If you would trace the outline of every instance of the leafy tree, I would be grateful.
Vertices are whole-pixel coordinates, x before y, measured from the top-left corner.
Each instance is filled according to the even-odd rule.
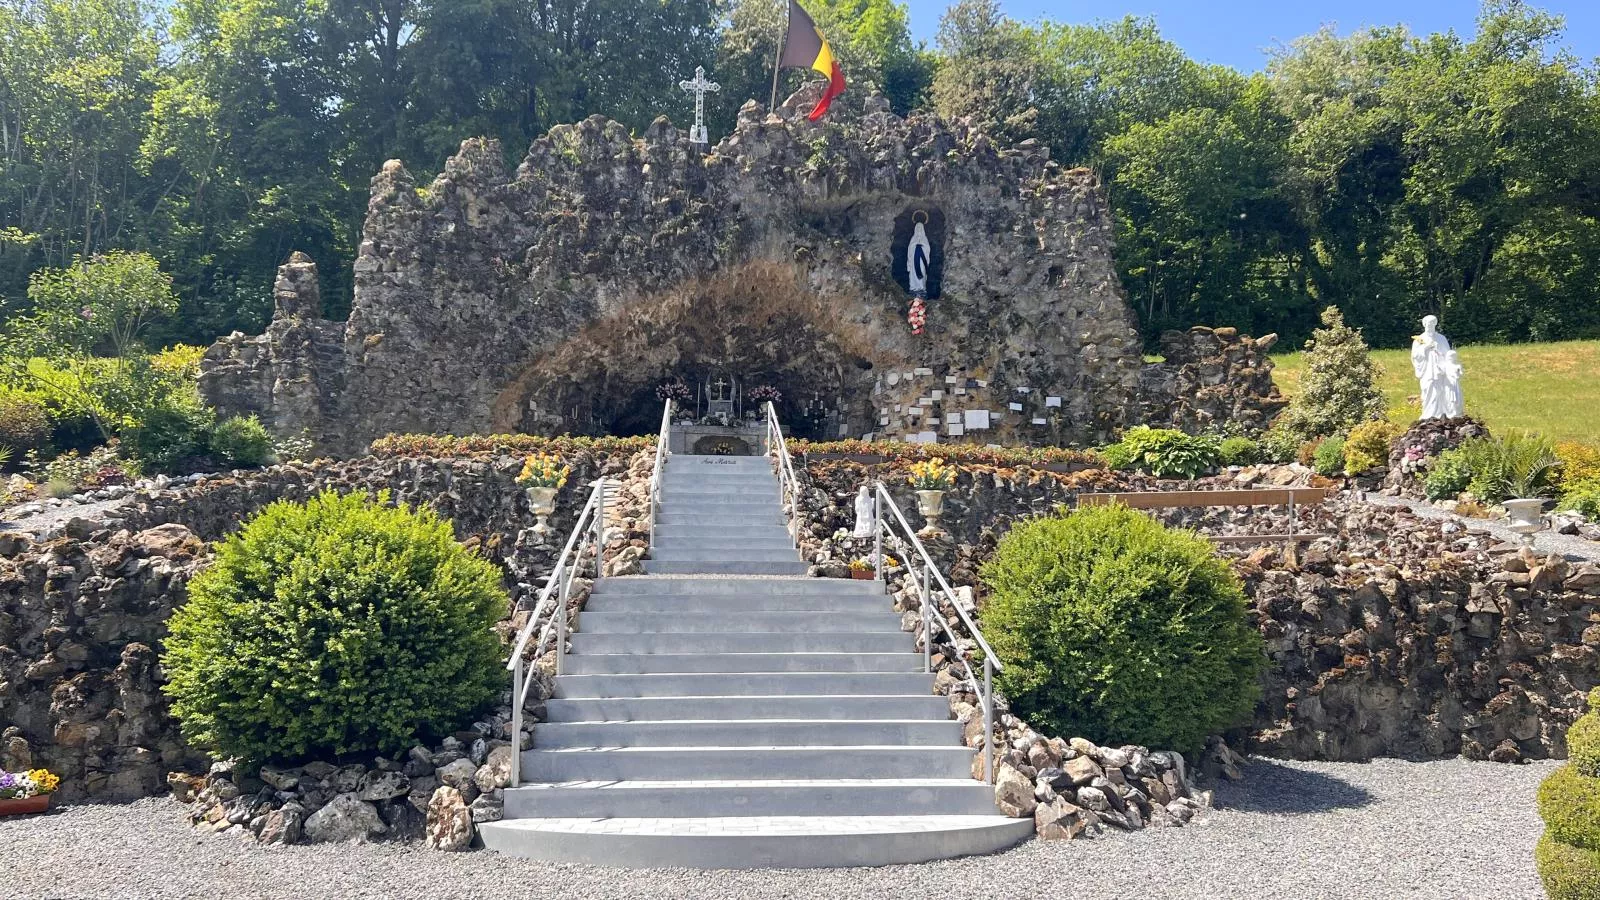
[[[140,338],[151,322],[177,309],[169,278],[148,254],[115,251],[102,256],[76,260],[67,268],[38,270],[31,276],[28,294],[32,312],[12,319],[0,340],[0,370],[9,381],[40,391],[70,409],[90,414],[104,439],[142,420],[144,412],[161,403],[171,391],[171,381],[153,366]],[[31,364],[36,357],[46,361],[45,367]]]

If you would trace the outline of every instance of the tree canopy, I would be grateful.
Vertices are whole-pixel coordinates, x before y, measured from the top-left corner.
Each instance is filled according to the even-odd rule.
[[[1517,0],[1488,0],[1472,37],[1377,27],[1342,36],[1325,29],[1280,48],[1259,74],[1196,62],[1143,17],[1084,24],[1011,21],[993,0],[959,0],[946,11],[933,47],[912,41],[906,6],[889,0],[806,0],[845,69],[853,102],[878,89],[902,115],[918,107],[979,122],[1004,144],[1036,138],[1062,163],[1099,172],[1117,217],[1117,265],[1148,340],[1165,328],[1210,323],[1303,340],[1331,304],[1376,347],[1402,345],[1422,314],[1435,313],[1458,341],[1511,341],[1600,334],[1600,73],[1562,48],[1563,21]],[[117,250],[149,253],[172,278],[180,313],[151,328],[152,342],[205,342],[235,329],[258,332],[270,315],[273,269],[295,248],[318,260],[331,315],[343,313],[370,177],[391,157],[426,178],[469,136],[499,137],[511,164],[548,127],[600,112],[638,131],[661,113],[683,123],[689,102],[676,83],[702,64],[724,89],[708,100],[708,123],[716,140],[748,98],[766,103],[787,0],[182,0],[0,0],[0,290],[9,316],[26,313],[29,274]],[[780,95],[809,76],[785,72]]]

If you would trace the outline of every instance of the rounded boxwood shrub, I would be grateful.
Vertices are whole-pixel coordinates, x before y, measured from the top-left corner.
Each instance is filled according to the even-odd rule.
[[[1237,465],[1241,466],[1250,465],[1261,461],[1262,453],[1261,445],[1248,437],[1240,436],[1231,436],[1222,440],[1218,447],[1221,463],[1225,465]]]
[[[1555,840],[1547,833],[1541,837],[1535,849],[1536,866],[1550,900],[1600,900],[1600,853],[1575,847]]]
[[[992,593],[983,610],[982,627],[1005,667],[998,677],[1000,687],[1020,715],[1054,735],[1086,737],[1097,742],[1192,750],[1201,747],[1205,738],[1249,719],[1259,694],[1257,677],[1265,659],[1261,637],[1248,621],[1242,584],[1207,541],[1191,532],[1168,529],[1150,517],[1122,506],[1083,509],[1062,517],[1032,519],[1019,524],[1004,537],[982,574]]]
[[[209,444],[212,455],[220,461],[232,465],[249,467],[260,466],[268,462],[273,454],[271,435],[254,414],[247,417],[233,416],[218,422],[211,430]]]
[[[505,682],[501,643],[493,628],[509,606],[495,566],[460,547],[448,522],[431,511],[389,506],[387,494],[339,496],[329,491],[305,503],[275,502],[219,546],[213,564],[190,581],[188,602],[173,615],[163,658],[173,710],[187,739],[222,756],[285,759],[360,751],[392,752],[457,728],[495,697]]]
[[[1540,784],[1537,799],[1538,809],[1547,826],[1535,853],[1537,866],[1549,896],[1555,900],[1600,900],[1600,778],[1595,777],[1600,757],[1600,689],[1596,689],[1588,696],[1589,710],[1576,721],[1567,733],[1569,763],[1554,772]]]
[[[1537,795],[1537,806],[1551,839],[1587,850],[1600,850],[1600,779],[1582,774],[1573,765],[1569,764],[1556,770],[1541,783]]]

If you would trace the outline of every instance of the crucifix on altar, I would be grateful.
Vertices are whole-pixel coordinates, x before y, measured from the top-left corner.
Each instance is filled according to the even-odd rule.
[[[706,92],[720,92],[720,84],[706,80],[703,67],[697,66],[694,79],[680,81],[679,85],[681,89],[695,93],[695,113],[694,124],[690,132],[690,142],[704,145],[708,143],[708,136],[704,121],[704,99]]]

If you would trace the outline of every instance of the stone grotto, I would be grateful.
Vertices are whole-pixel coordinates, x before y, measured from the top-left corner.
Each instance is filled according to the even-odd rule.
[[[967,123],[919,113],[900,119],[877,94],[819,124],[805,119],[806,99],[798,93],[771,115],[753,101],[745,105],[732,132],[704,153],[663,117],[635,138],[622,125],[598,116],[550,130],[509,173],[495,141],[467,140],[430,185],[419,185],[397,159],[375,176],[355,269],[353,307],[346,322],[324,320],[315,263],[296,252],[279,271],[272,324],[262,336],[229,335],[210,348],[202,364],[202,392],[222,413],[255,413],[281,436],[309,436],[322,451],[350,456],[386,432],[654,434],[660,414],[657,385],[678,379],[694,386],[727,377],[780,390],[786,419],[804,436],[1044,445],[1101,440],[1134,423],[1201,425],[1229,417],[1262,422],[1281,404],[1270,383],[1269,336],[1256,342],[1225,329],[1167,336],[1168,362],[1145,365],[1135,320],[1113,266],[1110,211],[1093,172],[1061,166],[1032,141],[1004,148]],[[913,228],[930,244],[926,331],[912,334],[905,253]]]

